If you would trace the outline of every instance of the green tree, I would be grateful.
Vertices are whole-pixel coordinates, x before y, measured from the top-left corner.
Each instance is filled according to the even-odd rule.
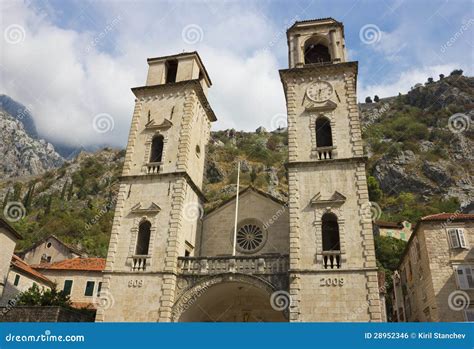
[[[380,200],[382,196],[382,191],[376,178],[372,176],[368,176],[368,181],[367,179],[368,184],[368,188],[369,196],[370,201],[374,201],[376,202]]]
[[[70,307],[71,305],[70,297],[57,289],[55,284],[51,289],[38,288],[40,287],[35,283],[26,291],[21,293],[16,304],[18,305],[41,306],[57,306]]]
[[[9,188],[4,198],[2,208],[6,208],[5,207],[7,204],[9,199],[10,193],[10,188]]]
[[[68,193],[67,197],[67,201],[70,201],[72,199],[73,195],[74,185],[72,181],[71,184],[70,184]]]
[[[22,183],[18,182],[17,181],[14,185],[13,200],[14,201],[19,201],[21,195],[22,187]]]
[[[65,196],[68,184],[68,180],[66,180],[63,185],[62,190],[60,196],[61,200],[63,200]]]

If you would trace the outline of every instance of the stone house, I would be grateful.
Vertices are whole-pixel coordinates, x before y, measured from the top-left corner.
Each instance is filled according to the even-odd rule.
[[[13,254],[16,246],[17,241],[22,239],[22,236],[12,227],[4,219],[0,218],[0,245],[2,248],[2,252],[0,255],[0,296],[1,298],[6,284]]]
[[[67,259],[82,257],[84,257],[84,254],[76,248],[65,243],[54,235],[49,236],[40,240],[28,248],[18,254],[25,262],[31,265],[43,263],[52,263],[61,261]]]
[[[394,289],[392,295],[394,314],[394,319],[401,322],[425,321],[446,322],[474,321],[474,214],[446,213],[441,213],[423,217],[416,225],[393,278]]]
[[[63,290],[69,296],[73,306],[77,308],[96,308],[98,300],[98,296],[101,290],[102,284],[102,272],[105,266],[105,259],[101,258],[72,258],[53,263],[45,263],[37,265],[32,265],[33,270],[40,272],[56,284],[59,290]]]
[[[54,282],[38,271],[34,269],[19,257],[13,254],[11,260],[10,268],[2,297],[0,303],[5,306],[9,301],[14,300],[18,294],[27,290],[35,284],[39,286],[40,289],[49,289],[54,286]]]

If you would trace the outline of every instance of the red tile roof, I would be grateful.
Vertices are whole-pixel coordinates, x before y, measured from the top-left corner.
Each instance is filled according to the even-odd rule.
[[[17,256],[16,255],[12,255],[11,265],[15,268],[16,268],[32,277],[40,280],[50,285],[53,285],[53,281],[52,281],[42,274],[34,269],[24,261]]]
[[[443,213],[445,212],[426,216],[421,218],[421,221],[441,221],[448,220],[452,221],[469,220],[474,220],[474,214],[451,213]]]
[[[73,258],[54,263],[44,263],[37,265],[31,266],[36,269],[61,270],[72,270],[95,271],[103,271],[105,268],[106,260],[103,258]]]

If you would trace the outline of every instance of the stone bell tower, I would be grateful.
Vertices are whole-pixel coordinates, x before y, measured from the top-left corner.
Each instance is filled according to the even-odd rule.
[[[289,69],[279,71],[286,96],[288,119],[289,154],[288,170],[289,180],[290,252],[290,291],[292,302],[289,321],[380,321],[381,314],[367,184],[360,123],[356,95],[357,62],[348,62],[345,47],[343,24],[331,18],[296,22],[287,32],[289,51]]]
[[[205,148],[209,139],[211,122],[217,120],[206,97],[211,82],[197,51],[170,56],[148,59],[149,68],[146,85],[131,89],[136,97],[134,110],[116,207],[97,315],[97,321],[170,321],[176,285],[176,273],[178,256],[193,255],[196,241],[196,233],[202,213],[201,203],[203,199],[201,191],[204,169]]]

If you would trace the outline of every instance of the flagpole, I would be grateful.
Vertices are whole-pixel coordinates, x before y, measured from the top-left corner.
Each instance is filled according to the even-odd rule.
[[[237,179],[236,196],[236,206],[235,215],[234,226],[233,245],[233,251],[232,256],[235,256],[236,252],[236,246],[237,226],[238,218],[239,198],[239,194],[240,174],[240,162],[239,160],[238,165]]]

